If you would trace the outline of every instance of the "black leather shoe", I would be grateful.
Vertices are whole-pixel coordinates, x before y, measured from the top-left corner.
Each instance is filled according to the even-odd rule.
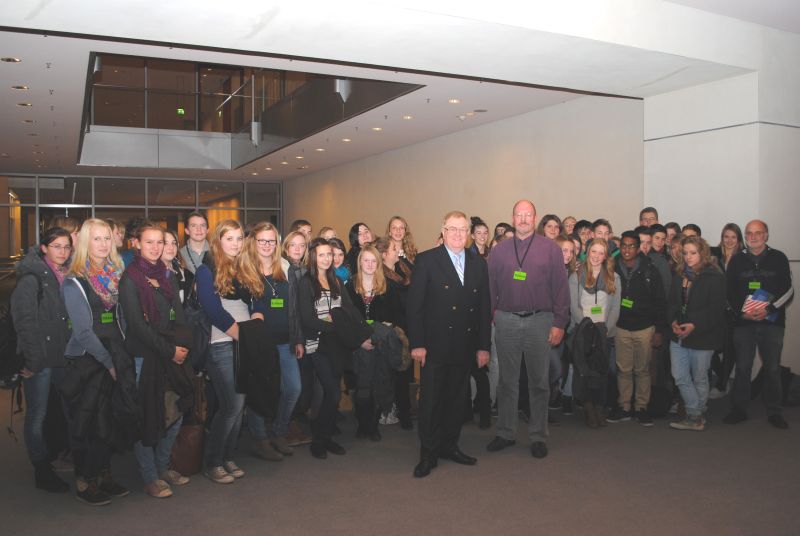
[[[324,444],[320,442],[312,442],[310,446],[310,451],[313,457],[320,459],[324,459],[327,458],[327,452],[326,448]]]
[[[487,450],[491,452],[496,452],[515,444],[515,440],[511,440],[496,436],[487,446]]]
[[[477,463],[477,459],[468,455],[464,453],[457,447],[450,451],[451,452],[441,453],[438,458],[447,459],[456,463],[464,465],[474,465]]]
[[[774,426],[779,429],[788,429],[789,425],[788,424],[781,414],[773,414],[768,417],[768,422]]]
[[[487,410],[480,413],[479,420],[479,429],[487,429],[491,427],[491,419],[490,412]]]
[[[531,455],[536,458],[543,458],[547,456],[548,452],[547,446],[544,442],[538,441],[532,443],[530,450],[531,450]]]
[[[369,439],[374,442],[378,442],[382,440],[382,436],[380,431],[377,428],[369,433]]]
[[[342,446],[331,439],[327,439],[324,443],[324,448],[329,452],[336,455],[344,455],[346,452]]]
[[[416,478],[422,478],[428,476],[432,470],[437,467],[437,459],[434,457],[423,456],[420,461],[415,467],[412,475]]]

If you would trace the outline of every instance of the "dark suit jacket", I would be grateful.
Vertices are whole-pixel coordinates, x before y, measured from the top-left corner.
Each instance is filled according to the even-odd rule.
[[[408,336],[411,348],[425,347],[427,351],[426,360],[440,363],[469,365],[474,361],[476,350],[490,351],[491,342],[491,313],[487,263],[471,251],[465,251],[465,282],[461,284],[448,252],[443,245],[419,254],[416,258],[408,294],[407,309]]]

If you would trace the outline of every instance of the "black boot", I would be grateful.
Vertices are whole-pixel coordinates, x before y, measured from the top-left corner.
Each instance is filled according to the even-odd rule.
[[[372,416],[370,417],[369,430],[369,436],[370,440],[376,442],[381,441],[382,437],[378,426],[380,417],[382,413],[380,409],[372,408]]]
[[[57,476],[50,465],[49,461],[45,460],[34,462],[35,476],[35,487],[49,492],[60,493],[69,491],[70,487],[67,483]]]
[[[370,422],[372,414],[370,400],[365,398],[354,397],[354,409],[358,424],[356,435],[357,438],[362,439],[369,437],[371,427]]]

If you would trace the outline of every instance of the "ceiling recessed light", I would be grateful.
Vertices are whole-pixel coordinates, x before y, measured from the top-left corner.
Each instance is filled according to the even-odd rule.
[[[0,57],[0,61],[4,62],[13,63],[20,63],[22,60],[18,58],[12,57],[2,57],[1,59]]]
[[[26,135],[34,137],[38,136],[38,134],[36,133],[29,133]]]
[[[288,165],[288,161],[285,160],[280,162],[282,163],[280,164],[284,165]]]
[[[298,155],[294,157],[297,158],[295,159],[301,160],[305,157],[302,157],[304,156]]]
[[[409,114],[407,114],[402,116],[402,118],[405,120],[409,120],[413,119],[413,116]]]
[[[24,119],[20,121],[23,123],[30,124],[31,124],[35,122],[34,120],[30,119]]]
[[[263,169],[265,169],[265,171],[272,171],[273,168],[271,167],[267,167]]]
[[[349,138],[342,138],[342,142],[346,142],[345,143],[353,141]]]
[[[372,130],[376,132],[379,132],[383,130],[383,128],[381,127],[372,127]]]
[[[258,174],[258,172],[251,172],[252,177],[253,176],[257,176]]]
[[[471,117],[475,115],[475,112],[468,112],[467,111],[466,116]]]
[[[487,109],[475,109],[474,112],[477,113],[484,113],[488,111]]]
[[[24,85],[14,85],[13,84],[12,89],[19,90],[28,90],[29,88],[28,86]]]
[[[309,166],[308,165],[304,165],[296,168],[298,169],[296,170],[304,170],[309,168]]]
[[[456,98],[450,98],[449,100],[448,98],[448,103],[453,104],[458,104],[462,101],[460,99]]]
[[[326,149],[322,148],[316,148],[315,151],[320,152],[325,152]]]
[[[18,106],[25,107],[31,107],[32,105],[32,103],[24,102],[20,102],[22,103],[17,103]]]

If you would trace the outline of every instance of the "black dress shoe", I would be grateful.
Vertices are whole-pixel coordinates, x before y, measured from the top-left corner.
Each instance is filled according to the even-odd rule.
[[[324,459],[327,458],[327,452],[326,448],[324,444],[320,442],[312,442],[310,446],[310,451],[313,457],[320,459]]]
[[[432,469],[437,467],[437,459],[434,457],[425,456],[420,459],[420,462],[416,465],[414,469],[413,474],[415,478],[422,478],[429,475]]]
[[[477,459],[468,455],[464,453],[457,447],[449,452],[439,454],[439,458],[447,459],[459,464],[466,465],[474,465],[477,463]]]
[[[788,424],[781,414],[773,414],[768,417],[768,422],[774,426],[779,429],[788,429],[789,425]]]
[[[547,446],[544,442],[538,441],[532,443],[530,450],[531,450],[531,455],[536,458],[543,458],[547,456],[548,452]]]
[[[336,455],[345,455],[346,451],[343,447],[331,439],[327,439],[324,443],[324,448],[329,452]]]
[[[369,439],[374,442],[378,442],[382,440],[382,436],[380,431],[377,428],[369,433]]]
[[[491,452],[496,452],[515,444],[515,440],[511,440],[496,436],[487,446],[487,450]]]
[[[491,417],[489,412],[485,411],[480,414],[479,421],[479,429],[486,429],[490,428],[491,424]]]

